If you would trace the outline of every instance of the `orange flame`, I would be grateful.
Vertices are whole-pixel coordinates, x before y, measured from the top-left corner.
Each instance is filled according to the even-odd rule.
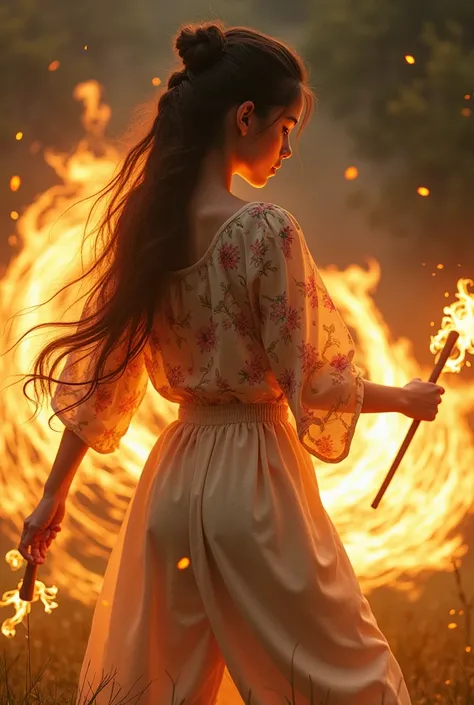
[[[373,513],[370,504],[406,432],[410,420],[395,414],[361,416],[349,458],[338,465],[326,465],[313,460],[325,505],[344,542],[365,593],[386,584],[408,591],[413,600],[417,596],[416,579],[422,572],[450,570],[452,557],[462,557],[467,551],[458,525],[474,505],[474,447],[468,417],[474,410],[474,383],[446,377],[443,383],[447,391],[436,423],[423,425],[394,481],[397,489],[386,496],[382,510]],[[99,191],[112,177],[121,155],[102,138],[111,110],[100,102],[100,90],[96,82],[78,85],[74,95],[85,103],[83,121],[87,134],[72,156],[45,151],[45,159],[63,181],[38,197],[17,222],[19,246],[0,283],[0,315],[5,322],[12,314],[48,300],[60,287],[81,273],[80,244],[91,202],[81,200]],[[102,583],[103,569],[145,461],[161,430],[177,417],[177,407],[163,399],[151,386],[116,454],[103,455],[87,452],[69,493],[67,518],[42,570],[46,576],[52,575],[71,597],[93,607]],[[0,413],[2,417],[0,480],[3,488],[2,505],[8,539],[17,546],[25,517],[36,506],[56,454],[60,438],[46,426],[52,411],[48,404],[28,426],[24,423],[32,412],[19,385],[10,385],[11,377],[30,371],[32,361],[46,341],[41,338],[42,332],[35,332],[10,353],[0,358],[0,378],[9,384],[0,394]],[[428,377],[430,370],[420,370],[408,339],[394,340],[372,297],[381,275],[378,263],[370,259],[367,269],[353,265],[342,271],[332,268],[321,272],[338,307],[357,339],[359,365],[366,368],[366,375],[383,384],[401,386],[413,377]],[[15,319],[3,349],[10,347],[29,326],[45,321],[61,320],[64,312],[68,321],[81,314],[82,303],[77,301],[78,292],[70,288],[58,298]],[[18,620],[26,609],[12,592],[4,595],[4,602],[16,607]],[[93,253],[84,248],[84,267]],[[55,418],[52,426],[62,432],[62,423]],[[456,309],[462,327],[467,318]],[[187,568],[186,557],[175,568]],[[93,227],[101,213],[96,213],[90,222]],[[97,559],[101,559],[102,571],[97,569]]]
[[[459,372],[463,364],[470,366],[470,362],[466,360],[466,353],[474,354],[474,293],[468,293],[468,286],[474,287],[474,281],[470,279],[460,279],[457,284],[458,291],[455,295],[458,301],[443,309],[444,316],[442,320],[440,331],[435,336],[431,336],[430,351],[435,354],[441,351],[450,332],[455,329],[460,335],[456,345],[458,356],[449,358],[445,368],[451,372]]]
[[[9,638],[14,637],[16,633],[16,627],[22,622],[24,618],[31,610],[31,604],[40,600],[44,606],[45,612],[50,613],[59,605],[54,600],[57,594],[57,587],[54,586],[47,588],[42,581],[36,581],[33,598],[31,603],[21,600],[19,593],[22,582],[21,580],[16,590],[11,590],[4,593],[0,601],[0,607],[5,607],[12,606],[15,610],[14,616],[5,620],[1,626],[1,631],[3,635]],[[6,561],[14,571],[21,569],[26,565],[26,562],[18,551],[12,550],[6,554]]]

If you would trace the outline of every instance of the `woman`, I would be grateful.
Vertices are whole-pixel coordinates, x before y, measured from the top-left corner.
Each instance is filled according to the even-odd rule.
[[[230,192],[234,173],[261,188],[291,155],[290,136],[296,125],[307,121],[313,104],[302,61],[288,46],[254,30],[215,24],[182,28],[175,42],[184,67],[171,75],[149,134],[131,151],[106,193],[113,195],[99,230],[105,249],[93,266],[96,279],[75,333],[48,344],[35,363],[33,379],[52,381],[56,364],[45,374],[46,357],[63,346],[68,356],[51,404],[66,427],[41,503],[25,523],[19,551],[31,563],[42,564],[64,518],[66,497],[76,471],[89,446],[101,454],[115,451],[144,395],[149,377],[158,393],[179,405],[178,419],[164,429],[150,452],[111,555],[95,612],[79,685],[85,699],[106,675],[113,676],[122,693],[148,704],[226,705],[242,701],[256,705],[328,703],[335,705],[408,705],[410,701],[401,671],[364,598],[340,538],[323,507],[310,454],[325,462],[339,462],[347,456],[360,412],[400,412],[413,419],[434,420],[444,390],[439,385],[413,380],[403,388],[387,387],[364,380],[354,362],[354,344],[325,287],[296,219],[280,206],[263,201],[243,202]],[[95,702],[109,702],[109,685]],[[84,355],[84,348],[95,343],[94,355]],[[297,431],[288,420],[288,408],[294,416]],[[233,680],[225,683],[225,665]],[[229,683],[241,697],[230,696]]]

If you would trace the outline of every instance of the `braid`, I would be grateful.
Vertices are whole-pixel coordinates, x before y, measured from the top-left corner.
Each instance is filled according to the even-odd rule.
[[[175,71],[170,77],[168,81],[167,88],[172,89],[178,87],[185,81],[189,81],[189,76],[187,71],[188,70],[184,69],[179,71]]]

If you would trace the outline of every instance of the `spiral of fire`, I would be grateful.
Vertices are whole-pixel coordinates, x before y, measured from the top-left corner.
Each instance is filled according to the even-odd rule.
[[[416,594],[416,579],[422,571],[441,571],[451,567],[452,556],[460,557],[466,552],[459,526],[474,504],[474,443],[468,420],[474,409],[474,384],[449,373],[441,380],[447,391],[435,423],[422,425],[377,513],[369,506],[408,428],[409,420],[396,414],[361,416],[349,458],[336,466],[314,462],[325,505],[344,542],[365,593],[387,583]],[[78,85],[74,94],[84,104],[83,121],[86,135],[72,155],[47,152],[44,157],[63,182],[39,195],[17,222],[18,251],[0,281],[0,316],[4,324],[15,312],[26,310],[1,337],[4,351],[28,328],[40,322],[59,320],[73,320],[81,314],[76,291],[68,288],[67,294],[35,309],[81,271],[79,251],[84,225],[91,203],[78,201],[98,191],[112,176],[121,155],[103,137],[111,111],[101,103],[100,87],[94,82]],[[106,456],[89,450],[72,485],[63,529],[42,570],[73,598],[93,606],[101,585],[104,566],[145,460],[161,429],[176,418],[177,408],[160,397],[151,386],[118,451]],[[17,547],[24,519],[37,503],[57,450],[63,425],[57,418],[53,422],[57,435],[46,424],[53,411],[47,404],[33,422],[27,423],[34,409],[22,394],[21,384],[13,384],[16,375],[26,374],[45,339],[37,334],[24,340],[14,351],[0,358],[2,432],[0,436],[3,530],[13,547]],[[419,368],[408,340],[394,340],[371,296],[380,278],[379,263],[370,260],[367,270],[354,265],[341,272],[333,268],[321,272],[338,308],[357,338],[358,362],[374,382],[401,386],[413,377],[427,378],[430,372]]]

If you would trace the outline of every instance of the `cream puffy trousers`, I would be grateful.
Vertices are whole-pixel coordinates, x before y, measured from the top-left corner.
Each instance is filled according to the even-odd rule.
[[[97,705],[105,705],[121,687],[115,701],[150,705],[274,705],[322,703],[334,705],[410,705],[410,699],[398,665],[361,591],[344,547],[321,502],[313,465],[287,418],[287,405],[280,403],[180,407],[179,418],[164,429],[148,457],[109,560],[81,672],[82,705],[104,676],[115,674],[114,691],[109,684],[96,700]]]

